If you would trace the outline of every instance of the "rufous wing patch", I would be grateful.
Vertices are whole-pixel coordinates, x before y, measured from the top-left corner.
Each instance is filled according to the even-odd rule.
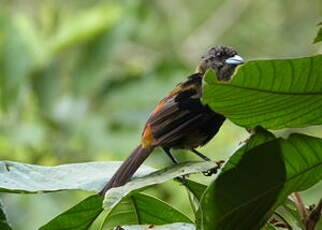
[[[197,87],[198,86],[192,84],[184,87],[180,86],[182,87],[178,87],[171,91],[168,95],[168,96],[172,96],[181,92],[186,91],[184,90],[196,89]]]
[[[166,102],[165,101],[161,101],[157,106],[152,112],[152,114],[156,114],[163,106]]]
[[[154,141],[154,139],[152,135],[151,129],[151,125],[149,124],[147,124],[144,130],[141,142],[142,146],[145,147],[151,146]]]

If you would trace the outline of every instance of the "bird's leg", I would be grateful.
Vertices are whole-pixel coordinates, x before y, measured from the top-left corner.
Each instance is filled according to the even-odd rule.
[[[162,148],[163,150],[171,160],[174,164],[179,164],[179,163],[175,157],[171,154],[170,149],[171,148],[165,147]]]
[[[179,163],[175,157],[171,154],[170,149],[171,148],[166,147],[162,147],[163,150],[175,165],[179,164]],[[183,185],[185,182],[185,178],[186,178],[185,176],[182,176],[177,178]]]
[[[211,161],[211,159],[206,156],[198,151],[194,149],[192,149],[190,150],[201,158],[206,161]]]
[[[218,169],[220,169],[221,165],[225,162],[222,161],[218,161],[220,162],[216,162],[217,166],[207,171],[206,171],[202,173],[206,176],[210,176],[217,173]],[[192,149],[190,150],[201,158],[206,161],[211,161],[211,159],[206,156],[198,151],[194,149]]]

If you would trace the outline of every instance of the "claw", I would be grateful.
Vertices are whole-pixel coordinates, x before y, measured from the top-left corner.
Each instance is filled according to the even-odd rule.
[[[223,167],[221,166],[226,162],[223,160],[216,162],[216,163],[219,168]]]
[[[203,172],[202,172],[204,176],[213,176],[211,175],[216,174],[219,168],[218,166],[215,167],[207,171]]]
[[[216,162],[217,166],[211,169],[204,172],[202,172],[204,176],[212,176],[212,175],[217,173],[220,168],[221,168],[225,161],[221,160],[223,161],[220,161]]]

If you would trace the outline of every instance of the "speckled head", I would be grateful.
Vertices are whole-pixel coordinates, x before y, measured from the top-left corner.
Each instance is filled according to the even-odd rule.
[[[231,80],[231,77],[235,70],[236,66],[244,63],[244,60],[240,57],[235,49],[231,47],[225,46],[218,46],[211,48],[208,52],[208,54],[202,57],[199,65],[197,71],[201,73],[205,73],[208,69],[213,69],[216,73],[218,80],[223,81],[227,81]]]

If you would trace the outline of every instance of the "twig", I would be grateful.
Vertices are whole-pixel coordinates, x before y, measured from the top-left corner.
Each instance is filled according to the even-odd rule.
[[[306,229],[309,230],[314,230],[316,225],[318,222],[321,216],[322,206],[322,198],[321,198],[318,204],[311,212],[306,223]]]
[[[317,206],[310,212],[306,209],[304,204],[299,194],[300,193],[294,193],[290,195],[293,199],[300,215],[303,222],[306,230],[314,230],[316,225],[318,222],[321,216],[322,206],[322,200],[321,198]]]
[[[299,194],[300,193],[294,192],[296,193],[292,193],[291,196],[293,199],[300,215],[301,219],[302,220],[304,224],[306,224],[308,219],[308,214],[304,204]]]

